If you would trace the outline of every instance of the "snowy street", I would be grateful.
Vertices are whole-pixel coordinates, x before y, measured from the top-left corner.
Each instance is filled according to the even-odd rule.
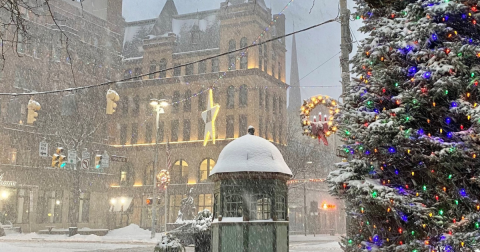
[[[115,241],[74,241],[62,240],[53,241],[31,240],[17,240],[13,239],[9,240],[6,239],[1,241],[2,245],[2,251],[9,252],[79,252],[83,251],[96,252],[119,251],[138,252],[152,252],[154,248],[154,244],[145,242],[138,242],[130,243]],[[290,236],[290,251],[295,252],[324,251],[328,251],[341,252],[338,242],[339,236],[318,235],[314,237],[310,235],[306,237],[301,235]],[[194,251],[194,247],[188,247],[187,251],[192,252]]]

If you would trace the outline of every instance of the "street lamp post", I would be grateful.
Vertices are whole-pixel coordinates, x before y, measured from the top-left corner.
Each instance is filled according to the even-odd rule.
[[[164,113],[164,107],[168,106],[167,100],[162,99],[153,99],[150,101],[150,105],[153,106],[156,113],[156,123],[155,146],[154,160],[153,171],[153,187],[152,218],[152,222],[151,239],[155,238],[156,228],[155,229],[156,223],[156,219],[157,197],[157,181],[156,177],[157,175],[158,157],[158,142],[159,120],[159,116]],[[166,201],[165,204],[166,206]]]

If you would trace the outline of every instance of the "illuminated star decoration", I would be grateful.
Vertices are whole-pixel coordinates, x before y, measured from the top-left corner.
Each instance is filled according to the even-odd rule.
[[[212,141],[214,145],[215,143],[215,121],[220,107],[218,104],[214,104],[213,99],[213,93],[212,89],[209,89],[209,96],[207,102],[207,110],[203,111],[202,113],[202,117],[205,123],[204,142],[203,144],[205,147],[210,137],[212,138]]]

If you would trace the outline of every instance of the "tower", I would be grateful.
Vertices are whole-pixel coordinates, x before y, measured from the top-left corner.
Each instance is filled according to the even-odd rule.
[[[288,111],[289,115],[292,114],[298,114],[301,104],[300,84],[300,80],[298,70],[298,62],[297,57],[296,42],[295,35],[294,33],[292,40],[292,47],[291,66],[290,81],[289,98]]]
[[[167,0],[152,30],[152,34],[155,35],[162,35],[168,32],[172,32],[172,22],[173,16],[178,15],[178,12],[176,8],[175,4],[173,0]]]

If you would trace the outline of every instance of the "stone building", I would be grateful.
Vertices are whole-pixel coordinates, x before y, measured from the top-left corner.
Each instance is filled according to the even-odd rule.
[[[85,149],[94,154],[108,149],[105,122],[105,94],[108,86],[82,91],[30,96],[0,96],[0,137],[2,144],[0,148],[0,211],[6,221],[10,221],[25,231],[36,231],[51,226],[66,228],[75,222],[80,227],[102,228],[107,226],[107,211],[96,211],[100,209],[108,209],[109,205],[106,189],[110,178],[106,170],[86,169],[76,172],[73,165],[68,165],[63,168],[51,168],[52,156],[58,146],[65,149],[76,149],[79,153]],[[30,9],[21,8],[21,15],[28,28],[27,34],[15,34],[11,28],[1,30],[5,55],[0,74],[0,89],[5,93],[18,93],[55,90],[79,86],[86,86],[120,78],[124,20],[122,16],[122,0],[85,0],[82,7],[78,1],[64,0],[49,0],[51,12],[57,23],[52,20],[49,10],[44,4]],[[30,98],[41,104],[37,119],[32,125],[26,123],[28,102]],[[39,142],[48,142],[48,148],[39,152]],[[8,43],[15,35],[18,39],[18,43]],[[32,6],[36,6],[35,1],[23,1]],[[9,13],[0,12],[0,18],[5,18]]]
[[[285,17],[281,15],[272,15],[263,0],[229,1],[221,3],[218,9],[179,14],[173,0],[167,0],[159,16],[154,19],[126,23],[124,42],[123,77],[132,79],[113,86],[120,96],[117,112],[113,115],[109,125],[111,154],[127,157],[128,162],[112,162],[109,173],[113,174],[115,180],[110,185],[109,196],[112,200],[111,228],[134,223],[146,228],[151,227],[151,207],[145,203],[152,196],[153,184],[153,161],[155,142],[155,116],[148,102],[153,98],[168,99],[171,104],[160,117],[159,142],[159,170],[167,168],[166,146],[169,141],[172,165],[170,169],[171,181],[168,187],[167,210],[167,223],[175,223],[182,199],[191,188],[197,211],[213,208],[213,183],[207,178],[221,150],[231,141],[245,134],[249,125],[254,126],[260,136],[280,146],[285,144],[286,95],[285,72],[285,40],[280,39],[239,52],[219,57],[211,57],[220,53],[231,51],[284,34],[285,30]],[[215,121],[215,145],[210,139],[204,147],[205,122],[200,114],[207,109],[209,87],[213,89],[213,102],[221,107]],[[164,228],[165,198],[161,192],[157,226]],[[136,76],[155,71],[161,72],[141,77]],[[184,64],[208,58],[212,58],[189,65]],[[120,208],[118,199],[124,199],[124,205]]]

